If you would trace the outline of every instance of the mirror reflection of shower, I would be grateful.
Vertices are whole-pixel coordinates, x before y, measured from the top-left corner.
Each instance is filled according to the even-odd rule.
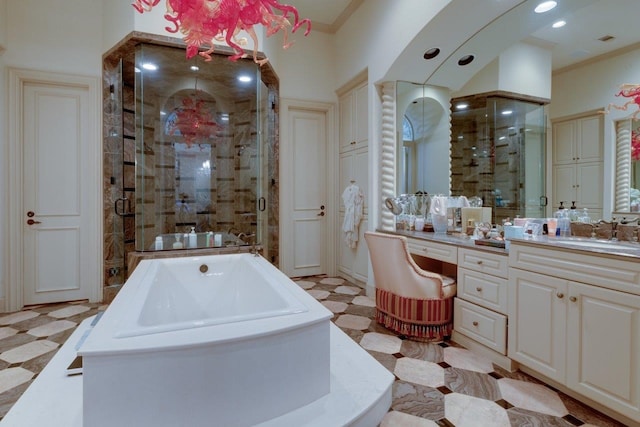
[[[260,79],[260,69],[251,61],[229,61],[226,56],[214,56],[210,63],[198,57],[186,62],[182,49],[142,44],[137,52],[136,61],[141,72],[136,75],[136,116],[141,118],[137,129],[136,142],[138,146],[136,162],[140,171],[137,176],[136,231],[136,251],[253,245],[260,241],[258,200],[261,196],[261,183],[259,137],[261,130],[260,110],[264,104],[259,99],[261,92],[268,93]],[[251,76],[250,82],[239,82],[238,75]],[[143,63],[155,63],[155,71],[144,68]]]

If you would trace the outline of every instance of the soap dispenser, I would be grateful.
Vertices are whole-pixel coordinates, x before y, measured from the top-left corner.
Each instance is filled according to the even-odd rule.
[[[570,221],[573,222],[577,221],[579,217],[579,212],[578,214],[577,208],[575,204],[577,202],[573,201],[572,200],[572,204],[570,208],[569,217]]]
[[[180,240],[180,235],[181,234],[177,233],[173,236],[175,237],[175,241],[173,244],[173,249],[182,249],[183,247],[183,245],[181,241]]]
[[[197,248],[197,235],[195,232],[195,227],[191,227],[191,230],[189,234],[189,240],[188,238],[190,248]]]

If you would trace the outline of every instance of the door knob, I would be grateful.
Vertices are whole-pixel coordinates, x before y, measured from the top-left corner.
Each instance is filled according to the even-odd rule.
[[[27,220],[27,222],[28,225],[41,224],[41,223],[42,222],[38,221],[32,219]]]
[[[28,217],[30,218],[36,215],[35,214],[33,211],[28,211],[27,214]]]

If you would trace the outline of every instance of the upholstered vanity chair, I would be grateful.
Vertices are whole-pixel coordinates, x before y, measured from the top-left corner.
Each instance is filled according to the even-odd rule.
[[[408,247],[406,237],[402,236],[368,231],[365,235],[373,268],[376,290],[376,320],[389,329],[412,340],[421,341],[440,341],[451,334],[453,326],[453,299],[456,294],[456,284],[454,279],[420,268],[411,256]]]

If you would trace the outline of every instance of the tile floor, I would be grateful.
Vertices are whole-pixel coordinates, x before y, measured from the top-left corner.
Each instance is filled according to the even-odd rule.
[[[382,422],[380,427],[467,426],[471,427],[530,426],[592,426],[605,427],[622,425],[563,394],[520,372],[509,373],[454,343],[419,343],[399,338],[374,321],[374,304],[362,289],[339,278],[313,277],[295,281],[334,313],[334,322],[396,376],[393,388],[393,401],[391,409]],[[0,419],[3,417],[81,321],[107,307],[85,302],[74,302],[31,307],[20,312],[0,315]]]

